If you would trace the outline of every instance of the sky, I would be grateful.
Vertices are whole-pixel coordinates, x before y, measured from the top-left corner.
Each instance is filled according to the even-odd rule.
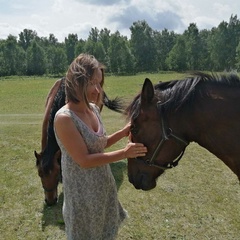
[[[131,35],[130,28],[134,22],[145,20],[153,30],[160,31],[165,28],[176,33],[181,33],[188,28],[190,23],[195,23],[199,30],[217,27],[222,21],[229,22],[231,15],[236,16],[240,19],[240,0],[84,0],[0,0],[0,39],[6,39],[10,34],[17,37],[24,29],[28,29],[36,31],[39,37],[48,37],[51,32],[61,43],[70,34],[77,34],[79,39],[87,39],[92,28],[96,28],[99,30],[106,28],[113,33],[119,31],[121,35],[130,38]]]

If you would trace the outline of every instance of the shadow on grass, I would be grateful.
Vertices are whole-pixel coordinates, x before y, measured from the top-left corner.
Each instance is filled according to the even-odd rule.
[[[63,197],[63,193],[61,192],[59,196],[58,202],[57,204],[52,206],[48,206],[45,204],[44,204],[43,209],[42,226],[43,231],[47,226],[52,225],[59,226],[60,229],[63,230],[65,229],[64,223],[62,215]]]
[[[47,226],[53,225],[57,226],[62,230],[66,229],[65,228],[62,214],[63,198],[63,193],[61,192],[59,196],[58,202],[56,205],[52,206],[48,206],[44,204],[43,208],[42,227],[43,232]],[[111,169],[116,182],[117,188],[118,189],[119,189],[123,181],[126,170],[127,165],[125,161],[121,161],[114,163],[110,164]]]

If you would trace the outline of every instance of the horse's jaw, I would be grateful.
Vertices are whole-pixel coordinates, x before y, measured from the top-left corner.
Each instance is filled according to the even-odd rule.
[[[128,178],[129,178],[129,182],[134,185],[134,186],[137,190],[141,190],[139,189],[146,191],[150,190],[156,187],[156,179],[154,179],[147,174],[143,173],[138,173],[137,175],[133,177],[129,175]]]

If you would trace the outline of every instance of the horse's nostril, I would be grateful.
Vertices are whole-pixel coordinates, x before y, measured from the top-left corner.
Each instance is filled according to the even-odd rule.
[[[143,173],[141,174],[140,175],[140,181],[141,183],[145,180],[146,176],[147,175]]]

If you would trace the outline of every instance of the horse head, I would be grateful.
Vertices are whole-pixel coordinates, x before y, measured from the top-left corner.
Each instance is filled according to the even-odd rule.
[[[171,121],[171,128],[177,124],[175,119],[170,121],[169,116],[164,112],[161,91],[157,95],[152,82],[148,79],[146,79],[143,86],[141,94],[138,95],[127,109],[128,115],[131,120],[131,141],[143,143],[148,149],[146,156],[132,159],[128,159],[128,173],[129,181],[134,185],[136,189],[150,190],[156,186],[156,180],[166,169],[174,167],[180,159],[188,143],[180,137],[174,134],[168,125]]]
[[[58,199],[58,184],[61,179],[61,165],[60,167],[61,152],[59,149],[55,154],[53,158],[53,164],[51,168],[52,169],[47,169],[44,167],[43,160],[43,156],[42,152],[38,154],[35,150],[34,153],[36,160],[36,165],[38,172],[38,174],[41,179],[42,186],[44,190],[46,204],[49,206],[56,204]]]

